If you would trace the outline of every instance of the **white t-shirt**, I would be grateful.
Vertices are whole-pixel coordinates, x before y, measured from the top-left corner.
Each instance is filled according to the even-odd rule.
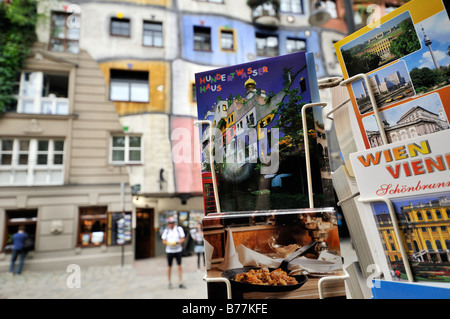
[[[180,239],[185,237],[185,234],[183,228],[179,226],[177,226],[172,229],[168,228],[166,228],[163,232],[161,238],[169,243],[177,243],[176,245],[166,245],[166,253],[177,253],[182,251],[182,247],[179,243]]]

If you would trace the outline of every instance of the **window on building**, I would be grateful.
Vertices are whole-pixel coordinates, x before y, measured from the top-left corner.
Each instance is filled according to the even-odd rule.
[[[194,26],[194,50],[199,51],[211,51],[211,28],[209,27],[198,26]]]
[[[114,36],[117,36],[130,37],[131,32],[130,29],[130,19],[126,18],[120,18],[113,17],[110,21],[110,34]]]
[[[272,57],[277,56],[279,51],[278,46],[278,40],[277,36],[267,35],[268,34],[257,33],[256,36],[256,45],[257,55],[259,56],[263,56]]]
[[[143,45],[145,46],[158,47],[162,47],[163,45],[163,26],[161,22],[156,22],[144,21],[143,32]]]
[[[0,139],[0,186],[16,185],[20,186],[29,185],[59,185],[63,184],[64,156],[64,141],[56,139],[6,139]]]
[[[52,12],[51,21],[50,46],[50,50],[54,51],[63,52],[68,52],[76,54],[79,53],[79,46],[80,24],[80,14],[61,12]]]
[[[126,135],[119,135],[111,137],[111,164],[137,164],[142,162],[142,149],[141,138],[140,136]]]
[[[292,53],[306,50],[306,42],[304,39],[292,38],[287,38],[286,44],[286,48],[288,53]]]
[[[192,102],[196,102],[197,100],[196,87],[194,82],[191,87],[192,93]]]
[[[114,101],[144,102],[149,102],[149,73],[145,71],[138,71],[116,70],[112,69],[110,72],[110,99]]]
[[[330,13],[332,19],[338,18],[338,16],[336,6],[336,0],[321,0],[320,3],[322,8],[323,8]]]
[[[6,225],[5,233],[5,239],[3,247],[3,251],[10,252],[12,249],[12,236],[17,232],[20,225],[22,225],[25,227],[25,231],[31,239],[32,238],[36,243],[35,237],[36,233],[37,213],[37,209],[30,209],[26,210],[6,210],[5,213],[5,227]]]
[[[221,30],[220,33],[221,49],[225,51],[233,51],[235,50],[234,39],[234,31],[232,30]]]
[[[18,103],[17,108],[18,113],[52,114],[63,115],[67,115],[69,111],[69,101],[68,97],[69,77],[68,75],[60,74],[52,74],[41,72],[22,72],[20,79],[20,83],[17,98]]]
[[[436,214],[436,218],[438,219],[442,219],[442,216],[440,210],[436,210],[435,212]]]
[[[300,14],[303,13],[302,0],[280,0],[280,11],[284,13]]]
[[[93,206],[89,207],[79,207],[79,228],[77,244],[83,246],[96,246],[101,245],[106,243],[107,219],[107,206]]]

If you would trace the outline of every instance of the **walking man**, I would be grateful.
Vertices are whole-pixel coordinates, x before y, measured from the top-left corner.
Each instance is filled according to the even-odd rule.
[[[182,278],[182,255],[183,247],[182,245],[185,239],[185,234],[183,228],[179,226],[175,226],[175,220],[173,217],[169,217],[168,222],[168,228],[165,229],[161,237],[164,245],[167,246],[165,250],[167,254],[168,270],[168,274],[169,288],[173,288],[172,287],[171,275],[172,269],[173,260],[175,257],[178,267],[179,288],[187,288],[183,285]]]
[[[12,252],[9,272],[13,274],[21,274],[24,264],[25,259],[27,252],[24,248],[24,241],[28,236],[23,225],[19,225],[18,232],[14,234],[12,238],[13,248]],[[18,256],[19,257],[19,261],[18,267],[19,268],[15,269],[15,263]]]

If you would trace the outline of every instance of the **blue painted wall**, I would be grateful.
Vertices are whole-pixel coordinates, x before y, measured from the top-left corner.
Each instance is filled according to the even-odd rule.
[[[320,34],[313,28],[309,29],[287,30],[279,29],[271,31],[265,29],[257,28],[255,25],[224,17],[200,15],[185,15],[182,19],[182,35],[183,39],[182,58],[191,62],[206,65],[211,65],[219,67],[234,65],[265,58],[256,54],[256,43],[255,32],[278,36],[279,55],[287,54],[286,43],[288,38],[298,38],[306,41],[306,48],[308,52],[320,52]],[[211,28],[211,51],[194,51],[194,26],[202,26]],[[220,49],[220,30],[225,27],[233,30],[236,34],[235,52],[225,52]],[[326,76],[326,72],[323,63],[322,59],[316,59],[317,73],[318,77]],[[306,35],[307,31],[309,34],[308,38]]]

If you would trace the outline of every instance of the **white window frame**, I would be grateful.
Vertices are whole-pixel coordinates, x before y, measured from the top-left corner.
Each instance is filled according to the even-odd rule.
[[[274,57],[278,55],[280,51],[280,46],[279,48],[280,42],[278,36],[273,34],[269,34],[257,32],[255,36],[256,36],[256,50],[257,56],[270,57]],[[271,46],[269,45],[273,42],[277,42],[275,46]]]
[[[150,80],[148,75],[148,79],[144,80],[136,78],[128,77],[130,78],[110,77],[110,101],[127,102],[142,103],[146,103],[150,102],[150,89],[149,84]],[[135,94],[141,90],[145,90],[144,94]],[[131,74],[134,71],[130,71]],[[121,89],[124,92],[120,92]]]
[[[8,165],[0,165],[0,186],[24,186],[47,185],[64,185],[64,179],[65,143],[63,139],[54,139],[4,138],[0,138],[0,157],[4,154],[12,154],[12,162]],[[45,152],[47,155],[47,164],[37,164],[38,154],[45,154],[42,151],[38,152],[38,141],[48,141],[48,148]],[[13,140],[13,147],[12,151],[2,151],[2,143],[6,140]],[[20,150],[20,141],[28,141],[29,145],[28,150]],[[63,141],[63,151],[56,150],[54,146],[56,141]],[[27,155],[27,164],[20,164],[19,159],[20,155]],[[62,155],[62,164],[54,164],[55,155]],[[22,174],[22,180],[20,177]]]
[[[280,0],[280,11],[284,13],[295,14],[303,14],[303,0]]]
[[[131,135],[115,134],[111,135],[110,142],[110,164],[115,165],[124,165],[143,164],[143,141],[142,136],[138,135]],[[140,138],[140,147],[130,147],[130,137],[136,137]],[[121,137],[125,138],[125,142],[123,147],[114,146],[114,138],[118,138],[116,137]],[[131,160],[129,155],[131,151],[140,151],[140,160]],[[114,160],[113,155],[114,151],[122,151],[124,152],[123,156],[124,160]]]
[[[42,96],[43,85],[44,81],[44,72],[38,71],[25,71],[21,73],[19,91],[17,98],[18,101],[17,106],[17,113],[40,114],[67,115],[69,114],[69,98],[58,98],[55,96],[47,96],[49,97]],[[30,81],[26,81],[26,74],[32,74],[36,77],[34,83]],[[29,103],[30,107],[26,107],[27,102]]]
[[[143,36],[142,40],[143,46],[150,47],[163,47],[164,45],[163,32],[163,23],[158,21],[159,22],[153,21],[145,21],[144,19],[143,24]],[[151,38],[151,43],[145,41]]]

